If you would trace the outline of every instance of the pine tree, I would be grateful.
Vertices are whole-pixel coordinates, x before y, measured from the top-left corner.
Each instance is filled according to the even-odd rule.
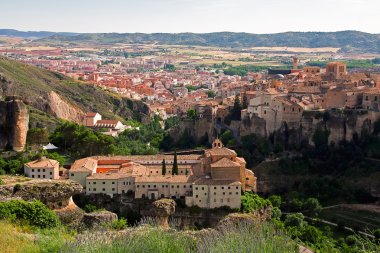
[[[178,175],[178,169],[177,154],[175,150],[174,157],[172,172],[172,175]]]
[[[162,175],[166,175],[166,164],[165,159],[163,159],[162,164]]]

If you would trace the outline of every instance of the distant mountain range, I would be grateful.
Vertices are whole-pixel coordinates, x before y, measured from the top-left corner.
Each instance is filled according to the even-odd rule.
[[[59,32],[39,31],[22,31],[11,29],[0,29],[0,36],[20,37],[21,38],[29,38],[38,39],[48,37],[53,35],[57,35],[70,36],[78,35],[78,33],[63,32]]]
[[[173,45],[211,46],[237,48],[256,47],[308,47],[312,48],[321,47],[330,47],[341,48],[342,52],[375,53],[380,53],[380,34],[373,34],[355,31],[325,32],[290,32],[271,34],[260,34],[240,33],[226,32],[206,33],[202,34],[196,33],[154,33],[150,34],[140,33],[85,33],[81,34],[69,33],[33,32],[21,32],[14,30],[0,30],[0,35],[25,36],[33,37],[34,36],[40,38],[38,42],[62,44],[63,43],[85,43],[102,44],[125,43],[152,43]]]

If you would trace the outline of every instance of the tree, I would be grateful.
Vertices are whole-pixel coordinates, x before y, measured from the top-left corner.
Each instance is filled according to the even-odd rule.
[[[301,213],[295,213],[291,214],[288,214],[284,222],[285,226],[295,227],[300,228],[305,227],[303,226],[307,223],[304,220],[304,215]]]
[[[281,196],[277,195],[272,195],[268,198],[271,203],[272,203],[273,207],[278,207],[278,209],[281,205],[282,199],[281,201]]]
[[[166,175],[166,164],[165,159],[163,159],[162,164],[162,175]]]
[[[45,128],[32,128],[28,130],[27,137],[27,143],[31,145],[36,144],[38,145],[48,143],[49,139],[48,140],[49,136],[47,129]]]
[[[238,95],[235,96],[234,104],[233,108],[231,112],[231,120],[241,120],[241,111],[242,109],[240,101],[240,96]]]
[[[324,129],[318,128],[314,133],[312,138],[314,143],[317,150],[326,150],[328,147],[328,138],[330,133],[329,132],[327,129]]]
[[[313,216],[317,216],[322,210],[322,207],[318,200],[319,199],[313,198],[309,198],[304,202],[303,207],[303,209],[306,211],[311,212],[309,213]]]
[[[178,175],[178,164],[177,157],[177,153],[175,150],[174,157],[172,172],[172,175]]]
[[[196,110],[192,109],[189,109],[187,112],[187,116],[188,118],[193,120],[197,119],[198,116]]]
[[[248,98],[245,94],[243,97],[242,109],[247,109],[249,104]]]

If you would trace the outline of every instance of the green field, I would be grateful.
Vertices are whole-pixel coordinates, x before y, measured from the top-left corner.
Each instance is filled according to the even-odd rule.
[[[343,222],[345,227],[349,227],[355,230],[358,230],[366,232],[374,230],[380,228],[380,214],[375,212],[371,212],[362,210],[355,210],[345,207],[338,206],[332,208],[324,209],[320,215],[320,218],[335,223]]]

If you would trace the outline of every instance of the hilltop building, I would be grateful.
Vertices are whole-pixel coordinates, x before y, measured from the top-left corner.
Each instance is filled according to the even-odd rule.
[[[24,173],[26,177],[38,179],[59,179],[59,162],[55,160],[49,159],[45,157],[41,157],[43,158],[33,161],[29,162],[25,164],[24,165]]]
[[[117,156],[111,157],[99,156],[89,157],[75,161],[69,172],[69,178],[78,182],[85,188],[86,194],[92,194],[103,193],[112,196],[119,194],[133,194],[134,198],[139,199],[143,198],[154,199],[165,198],[184,199],[187,206],[198,206],[204,208],[214,208],[224,206],[232,208],[240,208],[241,191],[256,191],[256,178],[253,172],[247,169],[245,160],[237,156],[236,152],[223,146],[220,140],[216,138],[211,149],[206,149],[203,155],[177,155],[178,174],[172,176],[172,170],[174,162],[174,155]],[[167,170],[165,175],[162,174],[162,164],[165,159]]]

